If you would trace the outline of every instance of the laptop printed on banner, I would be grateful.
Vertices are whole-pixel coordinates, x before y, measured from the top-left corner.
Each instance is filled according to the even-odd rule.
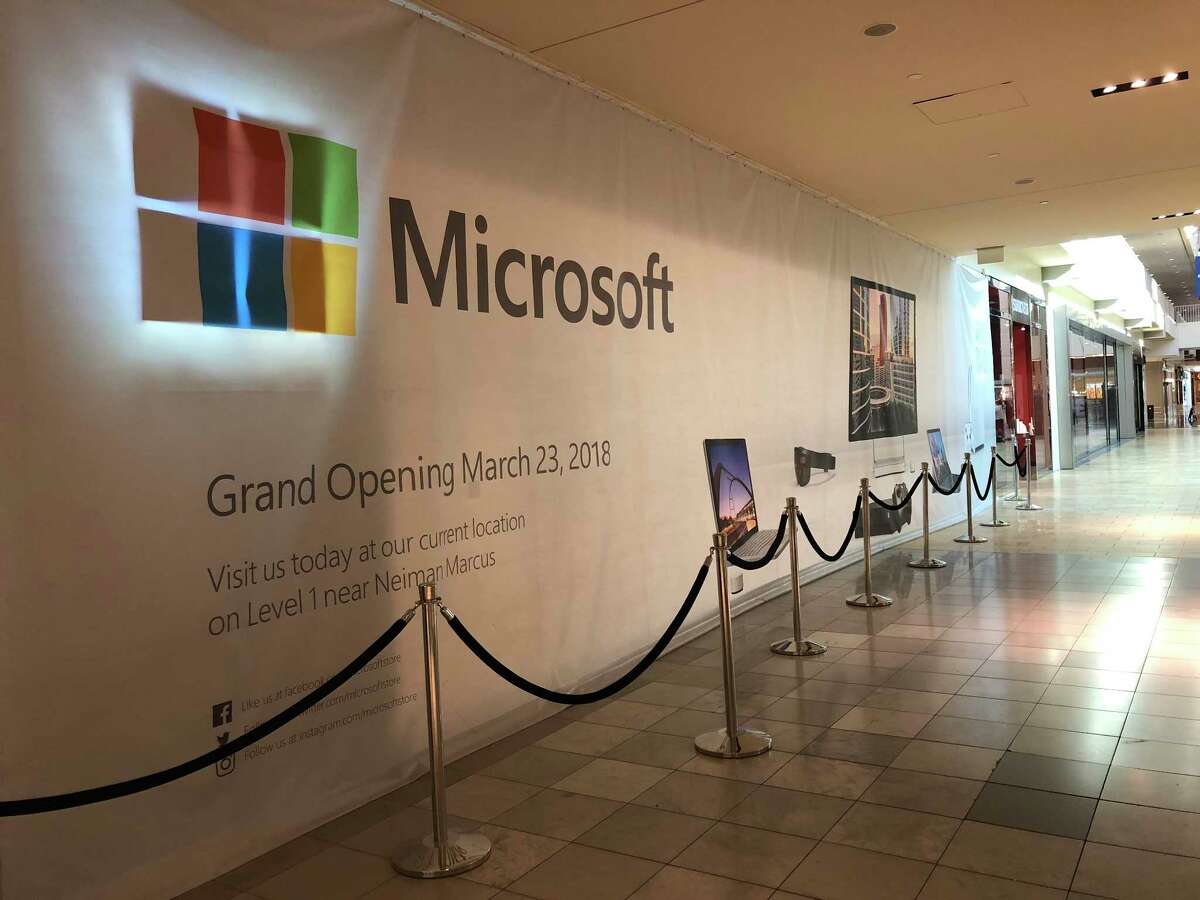
[[[736,551],[741,558],[752,560],[760,559],[775,541],[777,529],[759,530],[746,441],[740,439],[706,439],[703,445],[717,531],[725,535],[729,552]]]

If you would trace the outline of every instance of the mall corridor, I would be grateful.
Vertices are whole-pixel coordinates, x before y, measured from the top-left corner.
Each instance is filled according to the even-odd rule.
[[[1200,482],[1182,477],[1200,450],[1200,430],[1154,431],[1034,486],[1041,512],[1016,512],[1010,502],[999,505],[1012,528],[987,530],[992,542],[967,549],[951,541],[962,525],[934,534],[933,547],[951,565],[930,575],[906,567],[911,545],[877,556],[875,588],[897,599],[891,608],[867,612],[847,607],[843,599],[860,586],[857,565],[804,588],[805,624],[830,646],[823,657],[799,661],[770,654],[768,643],[791,632],[787,599],[778,598],[735,619],[740,711],[776,741],[769,754],[740,761],[696,756],[693,737],[722,724],[720,636],[716,629],[669,654],[617,700],[568,710],[450,766],[449,810],[458,825],[480,829],[496,847],[488,863],[455,879],[423,883],[395,875],[388,857],[402,840],[428,831],[427,787],[415,783],[314,831],[184,897],[296,900],[519,897],[580,900],[812,897],[839,900],[974,898],[1175,898],[1195,896],[1200,871]]]

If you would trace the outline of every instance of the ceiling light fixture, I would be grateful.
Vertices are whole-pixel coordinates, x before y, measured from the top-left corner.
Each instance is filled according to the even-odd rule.
[[[864,29],[863,34],[869,37],[883,37],[891,34],[897,30],[897,26],[894,23],[876,23],[871,25]]]
[[[1200,215],[1200,208],[1193,211],[1179,211],[1171,213],[1157,215],[1152,217],[1152,221],[1181,217]]]
[[[907,76],[908,80],[914,80],[912,81],[920,80],[924,77],[922,73],[912,73]]]
[[[1149,86],[1155,86],[1180,81],[1186,81],[1190,77],[1187,70],[1176,72],[1170,72],[1150,78],[1141,78],[1128,82],[1116,84],[1110,84],[1092,89],[1091,93],[1094,98],[1130,91]]]
[[[1034,183],[1035,178],[1031,177],[1025,177],[1015,181],[1014,184],[1019,186],[1023,186],[1028,185]]]
[[[1040,206],[1045,206],[1049,205],[1050,201],[1048,200],[1042,200],[1038,202]]]

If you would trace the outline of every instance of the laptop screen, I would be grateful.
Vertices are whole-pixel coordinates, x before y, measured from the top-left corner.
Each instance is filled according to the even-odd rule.
[[[931,458],[930,473],[936,484],[943,489],[948,489],[953,482],[955,477],[950,470],[941,429],[936,428],[927,430],[927,434]]]
[[[744,439],[706,439],[704,443],[707,468],[717,530],[725,536],[730,550],[735,549],[758,530],[758,526],[746,443]]]

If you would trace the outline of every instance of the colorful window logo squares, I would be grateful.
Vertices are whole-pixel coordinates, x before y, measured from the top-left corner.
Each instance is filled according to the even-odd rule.
[[[198,207],[201,211],[280,224],[284,223],[286,164],[281,136],[278,130],[227,118],[201,109],[193,109],[199,145],[198,188]]]
[[[199,222],[197,226],[197,251],[203,324],[266,329],[288,329],[288,320],[283,275],[284,236],[253,230]]]
[[[348,335],[355,334],[357,250],[352,246],[299,238],[289,238],[288,243],[290,291],[293,307],[293,326],[296,330]]]
[[[356,149],[321,138],[290,132],[288,136],[292,159],[292,223],[297,227],[354,238],[358,237],[358,199]]]

